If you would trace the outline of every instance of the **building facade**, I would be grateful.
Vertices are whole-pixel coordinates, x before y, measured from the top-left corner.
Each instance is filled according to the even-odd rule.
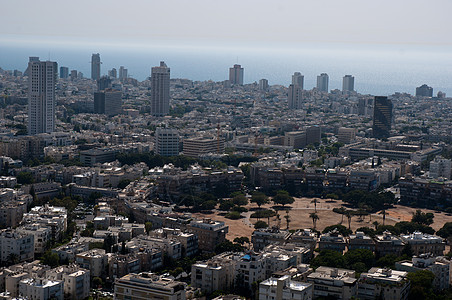
[[[160,66],[152,67],[151,72],[151,111],[152,115],[157,116],[164,116],[169,113],[170,91],[170,70],[165,63],[161,60]]]

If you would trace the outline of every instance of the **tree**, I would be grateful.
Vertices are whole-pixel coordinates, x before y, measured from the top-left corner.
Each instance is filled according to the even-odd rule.
[[[20,172],[16,175],[17,183],[22,184],[30,184],[34,182],[34,180],[32,174],[29,172],[21,171],[23,172]]]
[[[243,217],[241,216],[240,212],[236,211],[232,211],[228,213],[225,215],[225,219],[226,218],[234,220],[237,220]]]
[[[129,179],[122,179],[118,184],[117,188],[122,190],[130,184],[131,180]]]
[[[314,203],[315,207],[315,213],[317,213],[317,208],[316,207],[318,202],[319,204],[319,200],[316,198],[315,198],[310,202],[313,203]]]
[[[236,243],[241,244],[239,245],[244,245],[245,243],[249,244],[250,242],[249,238],[247,237],[238,237],[234,238],[233,242]]]
[[[343,223],[343,219],[346,212],[347,211],[346,208],[342,207],[338,208],[333,208],[333,212],[340,214],[341,214],[341,223],[340,221],[341,225]]]
[[[41,263],[49,266],[52,268],[54,268],[58,266],[60,261],[59,258],[58,254],[49,250],[50,251],[45,252],[41,258]]]
[[[344,226],[340,224],[334,224],[336,225],[332,225],[325,227],[322,233],[327,233],[333,231],[335,228],[341,235],[345,236],[348,236],[353,233],[352,232],[350,229],[348,229]]]
[[[312,219],[313,225],[314,230],[316,227],[316,223],[319,219],[319,217],[316,213],[312,213],[308,216]]]
[[[145,225],[145,229],[147,233],[148,235],[149,233],[152,229],[153,225],[151,222],[146,222]]]
[[[416,210],[416,211],[413,215],[411,222],[412,222],[424,225],[431,225],[433,222],[434,214],[432,213],[424,213],[420,210]]]
[[[385,225],[385,221],[387,213],[386,214],[386,210],[382,210],[379,214],[383,215],[383,219],[382,217],[383,221],[383,225]]]
[[[451,239],[452,237],[452,222],[446,222],[443,227],[439,230],[438,229],[437,234],[443,238],[447,239]]]
[[[268,226],[268,224],[266,222],[262,221],[258,221],[254,224],[254,228],[256,229],[267,228]]]
[[[234,202],[233,204],[232,200],[224,200],[220,202],[219,209],[223,211],[229,211],[233,206],[234,208]]]
[[[92,280],[93,287],[99,288],[100,287],[103,285],[103,282],[101,278],[99,277],[94,277]]]
[[[285,205],[294,203],[294,198],[289,195],[287,191],[281,190],[280,191],[279,190],[274,198],[273,196],[273,201],[275,204],[279,204],[285,207]]]
[[[244,206],[248,204],[248,199],[243,195],[238,195],[236,196],[232,199],[232,201],[233,203],[238,206]]]
[[[261,206],[268,203],[268,198],[265,194],[258,192],[254,192],[251,197],[251,203],[254,203],[258,205],[258,206],[260,210]]]
[[[316,268],[320,266],[324,266],[336,268],[343,268],[346,266],[344,257],[343,256],[340,252],[333,250],[322,250],[311,262],[311,267]]]
[[[215,253],[218,254],[225,252],[240,252],[244,250],[244,247],[241,245],[237,243],[234,243],[228,240],[225,241],[219,244],[215,247]]]
[[[407,277],[411,283],[411,288],[409,296],[409,299],[430,299],[429,294],[431,294],[432,287],[435,276],[431,271],[425,270],[421,270],[414,272],[408,272]]]
[[[379,225],[379,222],[378,221],[375,221],[372,223],[375,227],[375,229],[376,231]]]

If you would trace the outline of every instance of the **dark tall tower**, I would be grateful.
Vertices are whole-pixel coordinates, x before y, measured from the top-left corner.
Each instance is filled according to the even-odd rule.
[[[152,67],[151,72],[151,114],[155,116],[163,116],[168,115],[169,111],[170,93],[169,95],[170,87],[170,69],[163,61],[160,62],[160,66]]]
[[[96,54],[92,54],[91,69],[91,79],[96,80],[98,80],[100,77],[100,72],[101,74],[100,67],[101,63],[100,58],[100,54],[98,53]]]
[[[229,78],[230,84],[237,85],[243,85],[244,73],[244,68],[241,67],[241,65],[236,64],[231,68],[229,70]]]
[[[392,120],[393,106],[391,100],[384,96],[376,96],[374,102],[374,106],[373,129],[373,136],[376,138],[384,138],[389,137],[390,133]]]

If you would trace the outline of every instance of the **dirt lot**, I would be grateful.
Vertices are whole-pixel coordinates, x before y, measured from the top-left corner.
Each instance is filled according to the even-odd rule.
[[[250,237],[254,229],[253,224],[258,220],[248,218],[253,210],[257,209],[256,204],[250,204],[246,207],[251,211],[242,215],[247,216],[239,220],[232,220],[225,218],[217,213],[207,214],[194,214],[200,218],[206,217],[225,222],[229,227],[228,239],[232,240],[236,237],[245,236]],[[290,218],[289,229],[296,229],[309,228],[313,227],[312,219],[308,217],[310,213],[314,212],[314,203],[310,203],[314,198],[296,198],[296,200],[290,207],[289,214]],[[342,216],[332,211],[333,208],[342,206],[343,202],[317,198],[317,214],[319,218],[316,225],[317,230],[321,231],[326,227],[330,225],[341,223],[348,228],[348,222],[345,216],[342,221]],[[400,221],[410,221],[412,215],[416,209],[398,205],[386,211],[390,214],[386,217],[385,224],[392,225]],[[353,231],[360,227],[374,227],[373,222],[378,221],[381,225],[383,222],[381,214],[372,214],[372,216],[366,216],[361,222],[357,216],[352,218],[351,227]],[[452,221],[452,217],[445,214],[429,210],[421,210],[424,212],[431,212],[435,214],[434,223],[432,226],[436,231],[443,226],[445,222]],[[285,210],[279,211],[281,228],[286,228]],[[278,225],[278,221],[276,217],[270,219],[270,226]],[[273,204],[269,204],[262,207],[270,208]],[[267,222],[267,218],[262,220]]]

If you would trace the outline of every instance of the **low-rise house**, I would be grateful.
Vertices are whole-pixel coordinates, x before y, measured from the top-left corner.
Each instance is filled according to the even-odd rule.
[[[444,255],[445,247],[445,242],[441,237],[433,235],[428,234],[424,234],[420,232],[415,232],[408,235],[401,235],[401,239],[407,244],[410,245],[411,249],[416,256],[427,253],[431,253],[435,256],[440,256]]]
[[[82,268],[86,269],[90,271],[90,277],[105,277],[107,269],[108,263],[108,257],[105,250],[101,249],[94,249],[77,254],[76,253],[76,258],[75,262]]]
[[[377,299],[379,298],[391,300],[407,300],[410,289],[410,283],[406,276],[408,272],[396,271],[390,269],[372,268],[366,273],[362,273],[359,280],[358,289],[358,299]]]
[[[337,230],[336,228],[332,231],[321,235],[319,241],[319,249],[322,250],[334,250],[342,253],[344,252],[347,244],[345,239]]]
[[[357,231],[355,235],[350,235],[348,245],[348,249],[349,251],[357,249],[366,249],[375,252],[375,244],[374,240],[370,237],[361,232]]]
[[[351,270],[333,268],[320,266],[316,270],[316,271],[308,275],[307,282],[313,285],[313,298],[322,297],[332,297],[336,299],[351,299],[352,297],[356,297],[358,289],[357,279],[355,277],[355,272]]]
[[[294,299],[301,300],[311,300],[313,292],[313,285],[309,283],[306,283],[292,280],[288,274],[284,276],[279,278],[274,278],[272,277],[266,280],[262,281],[259,285],[259,300],[290,300]]]

